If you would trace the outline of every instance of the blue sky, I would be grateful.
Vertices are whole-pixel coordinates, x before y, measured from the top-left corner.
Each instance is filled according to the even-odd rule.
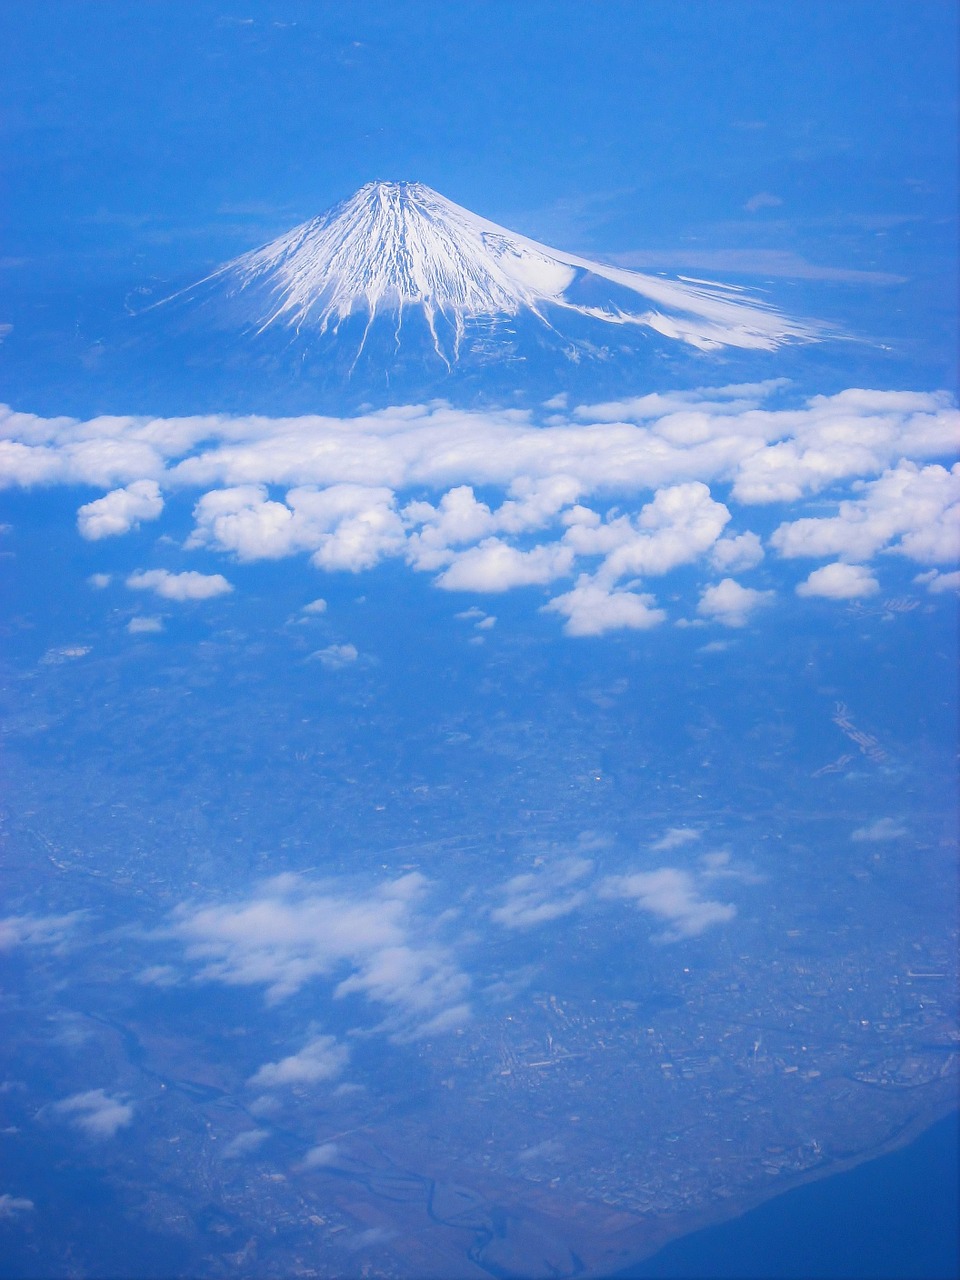
[[[689,3],[401,3],[388,6],[340,3],[56,4],[7,2],[0,20],[7,255],[33,257],[99,250],[125,271],[132,250],[152,266],[183,258],[216,259],[325,207],[373,177],[414,177],[496,220],[569,247],[619,252],[674,246],[693,237],[712,250],[775,246],[847,268],[901,272],[920,241],[940,245],[934,225],[954,213],[952,162],[956,125],[956,7],[951,3]]]

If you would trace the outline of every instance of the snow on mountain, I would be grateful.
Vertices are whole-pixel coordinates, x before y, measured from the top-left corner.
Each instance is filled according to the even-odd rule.
[[[725,347],[771,350],[790,340],[810,340],[818,336],[814,326],[792,320],[733,286],[662,278],[604,264],[551,248],[480,217],[418,182],[373,182],[326,212],[266,245],[234,259],[176,297],[186,298],[214,288],[238,308],[245,323],[261,333],[278,327],[290,329],[301,339],[336,331],[349,316],[367,316],[360,350],[377,316],[392,316],[398,345],[405,312],[418,309],[426,321],[436,351],[445,361],[458,358],[466,328],[531,313],[550,328],[562,323],[563,312],[618,326],[641,326],[704,351]],[[441,316],[451,337],[446,342],[437,329]]]

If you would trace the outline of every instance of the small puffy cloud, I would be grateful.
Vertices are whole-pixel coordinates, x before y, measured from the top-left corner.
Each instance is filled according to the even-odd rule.
[[[744,587],[731,578],[726,578],[719,583],[705,588],[701,595],[697,608],[698,615],[730,627],[740,627],[746,624],[750,616],[757,608],[771,602],[774,592]]]
[[[258,1128],[241,1132],[226,1144],[221,1153],[222,1157],[226,1159],[234,1159],[243,1157],[258,1149],[269,1136],[268,1130]]]
[[[59,665],[82,658],[91,652],[90,646],[84,645],[55,646],[46,651],[40,661],[45,665]]]
[[[125,580],[128,588],[136,590],[151,590],[163,598],[178,601],[210,599],[233,591],[232,585],[220,574],[205,574],[195,571],[187,571],[176,573],[163,569],[134,572]]]
[[[491,537],[483,540],[476,546],[454,556],[448,567],[436,580],[437,585],[447,590],[495,593],[521,586],[546,584],[569,573],[575,557],[571,549],[558,543],[536,546],[528,550],[520,550],[497,538]]]
[[[10,916],[0,919],[0,952],[8,951],[20,946],[40,946],[61,947],[66,943],[77,924],[86,915],[82,910],[61,915],[39,916],[32,915]]]
[[[765,208],[773,208],[781,206],[783,202],[782,198],[766,191],[762,191],[749,198],[743,206],[744,210],[750,213],[755,213]]]
[[[501,892],[505,900],[490,912],[492,920],[511,929],[529,927],[551,921],[571,913],[586,901],[588,895],[581,883],[592,872],[593,864],[589,859],[567,859],[535,873],[526,873],[513,877],[502,886]]]
[[[649,846],[652,851],[669,851],[674,849],[699,840],[701,835],[699,830],[688,827],[671,827],[663,835]]]
[[[133,1105],[118,1097],[111,1096],[101,1088],[75,1094],[54,1105],[52,1109],[55,1113],[62,1116],[88,1136],[95,1139],[105,1139],[113,1137],[119,1129],[130,1124],[134,1110]]]
[[[329,670],[339,670],[356,662],[358,658],[358,651],[353,644],[348,643],[344,644],[332,644],[314,652],[310,657],[320,662],[322,666]]]
[[[711,565],[719,572],[739,572],[753,568],[763,560],[764,552],[760,538],[752,530],[738,536],[721,538],[715,544],[710,554]]]
[[[907,828],[901,823],[889,817],[883,817],[855,830],[851,834],[851,840],[855,842],[880,842],[896,840],[908,835]]]
[[[328,1035],[317,1035],[312,1038],[296,1053],[275,1062],[263,1064],[247,1083],[252,1087],[268,1089],[291,1085],[316,1084],[334,1079],[343,1072],[349,1059],[349,1049]]]
[[[113,491],[101,498],[80,507],[77,518],[78,531],[85,539],[94,540],[125,534],[142,522],[157,519],[164,508],[164,501],[158,484],[154,480],[144,479]]]
[[[153,965],[147,967],[136,974],[136,980],[145,985],[154,985],[162,988],[175,986],[180,984],[183,976],[171,965]]]
[[[734,863],[729,851],[721,850],[703,854],[699,859],[701,880],[705,883],[718,880],[737,881],[745,884],[754,885],[762,883],[766,878],[757,873],[748,866]]]
[[[5,1193],[0,1195],[0,1221],[13,1219],[35,1210],[34,1202],[28,1198],[15,1196]]]
[[[97,590],[102,590],[107,588],[110,584],[112,580],[112,575],[108,573],[94,573],[87,578],[88,584],[93,588]]]
[[[336,1144],[332,1142],[327,1142],[313,1147],[306,1152],[301,1163],[301,1169],[307,1169],[327,1167],[335,1164],[339,1157],[339,1150]]]
[[[320,615],[326,612],[328,607],[327,601],[323,598],[317,598],[302,607],[301,613],[313,616]]]
[[[837,562],[822,567],[812,572],[805,581],[797,585],[796,590],[798,595],[806,597],[820,597],[834,599],[855,599],[868,597],[877,593],[879,589],[879,583],[868,568],[864,566]]]
[[[610,877],[602,883],[601,893],[604,897],[631,901],[639,908],[668,923],[668,928],[661,936],[662,941],[674,941],[699,935],[711,926],[730,921],[736,914],[736,906],[701,898],[694,877],[687,871],[666,867],[655,870]]]
[[[155,634],[163,631],[163,620],[160,616],[150,615],[138,615],[130,619],[126,628],[129,634]]]
[[[573,589],[550,600],[542,609],[546,612],[555,612],[566,618],[563,631],[570,636],[598,636],[614,630],[646,630],[661,624],[666,618],[666,613],[658,607],[652,595],[627,590],[611,589],[586,575],[581,575]]]

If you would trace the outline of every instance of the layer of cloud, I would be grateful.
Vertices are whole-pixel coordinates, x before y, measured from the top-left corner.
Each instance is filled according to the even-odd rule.
[[[767,248],[753,248],[718,250],[701,250],[679,247],[668,251],[636,251],[615,255],[615,260],[627,266],[669,269],[697,268],[729,274],[741,274],[817,280],[854,284],[892,285],[906,282],[907,277],[893,273],[813,263],[793,251]],[[744,208],[750,213],[758,210],[750,208],[748,201]]]
[[[112,1138],[120,1129],[130,1124],[134,1111],[133,1105],[100,1089],[75,1094],[52,1106],[53,1112],[63,1117],[89,1137],[96,1139]]]
[[[257,503],[265,486],[347,488],[338,496],[348,504],[363,490],[362,507],[390,506],[392,494],[419,488],[443,493],[457,486],[519,487],[514,502],[523,508],[522,490],[559,482],[583,495],[648,491],[689,480],[732,482],[745,501],[770,501],[818,491],[840,478],[875,476],[901,459],[944,458],[956,450],[960,419],[949,394],[855,390],[807,399],[795,408],[770,409],[763,403],[783,386],[772,382],[640,396],[580,407],[541,424],[529,410],[461,410],[442,404],[395,407],[347,419],[313,416],[290,419],[214,416],[173,419],[117,417],[81,421],[0,410],[0,482],[10,485],[85,483],[107,488],[153,478],[162,488],[241,489]],[[243,533],[227,521],[223,538],[244,548]],[[202,509],[197,525],[205,531],[216,513],[210,506]],[[532,510],[518,516],[530,528]],[[291,517],[273,512],[282,525]],[[329,503],[318,518],[330,518]]]
[[[645,629],[667,617],[650,592],[649,582],[690,564],[727,581],[756,567],[765,554],[759,533],[743,524],[744,508],[759,504],[789,505],[769,545],[784,558],[804,556],[861,564],[889,551],[924,565],[947,565],[959,551],[960,471],[946,469],[960,441],[960,418],[948,393],[853,389],[783,405],[789,386],[772,381],[642,395],[571,407],[566,397],[553,397],[539,411],[510,409],[463,410],[443,403],[397,406],[347,419],[312,415],[290,419],[217,416],[170,419],[115,417],[82,421],[0,411],[0,484],[91,484],[111,491],[83,505],[77,519],[86,537],[105,537],[158,514],[165,492],[198,489],[192,531],[185,530],[187,548],[204,548],[246,561],[305,555],[320,572],[362,572],[391,557],[433,577],[437,586],[451,591],[487,594],[518,588],[551,588],[551,605],[570,635],[598,635],[616,629]],[[224,576],[149,570],[131,575],[127,583],[177,599],[196,599],[231,590]],[[832,513],[803,510],[807,500],[829,493]],[[746,595],[741,608],[700,615],[731,620],[749,613]]]

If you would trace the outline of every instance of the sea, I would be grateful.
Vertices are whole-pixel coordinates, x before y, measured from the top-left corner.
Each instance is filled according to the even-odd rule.
[[[848,1171],[790,1190],[733,1220],[678,1239],[638,1266],[622,1272],[612,1280],[883,1280],[955,1280],[960,1274],[960,1114],[959,1110],[934,1124],[907,1146],[865,1162]]]

